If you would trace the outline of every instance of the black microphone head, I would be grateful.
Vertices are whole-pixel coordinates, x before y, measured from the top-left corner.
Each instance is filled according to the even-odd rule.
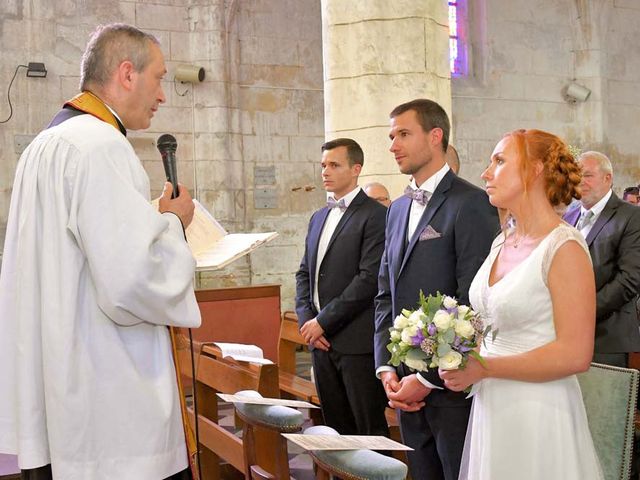
[[[171,152],[175,152],[177,148],[177,142],[174,136],[170,134],[163,134],[158,138],[157,143],[157,147],[161,154],[171,151]]]

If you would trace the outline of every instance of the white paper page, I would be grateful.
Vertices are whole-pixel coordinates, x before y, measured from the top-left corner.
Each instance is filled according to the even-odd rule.
[[[246,358],[257,359],[263,359],[263,352],[261,348],[255,345],[233,343],[213,342],[221,351],[222,357],[226,357],[229,356],[236,359],[236,355],[242,356]]]
[[[361,449],[378,450],[397,450],[412,451],[413,449],[383,436],[351,435],[322,435],[300,434],[281,434],[286,438],[300,446],[306,450],[357,450]]]
[[[271,240],[277,236],[277,232],[269,232],[265,233],[228,234],[220,239],[209,249],[196,255],[197,267],[198,270],[204,270],[214,268],[221,268],[266,242]]]
[[[269,365],[275,363],[270,360],[266,358],[259,358],[248,356],[243,355],[234,354],[228,356],[230,357],[237,361],[249,362],[251,363],[263,365]]]
[[[231,403],[236,402],[265,405],[272,405],[285,406],[295,408],[312,408],[317,409],[321,407],[304,401],[283,399],[267,398],[258,398],[246,396],[217,393],[217,395],[225,401]]]
[[[200,202],[194,199],[193,200],[195,207],[193,220],[185,230],[187,241],[193,253],[196,257],[201,253],[206,251],[214,245],[227,234],[226,230],[216,221]]]

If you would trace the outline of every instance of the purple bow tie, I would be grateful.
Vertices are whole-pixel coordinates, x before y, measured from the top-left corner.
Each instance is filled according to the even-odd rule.
[[[407,186],[404,192],[405,196],[409,197],[420,204],[420,205],[425,206],[428,202],[432,194],[424,190],[420,189],[414,189],[410,186]]]
[[[336,201],[334,197],[328,197],[327,202],[327,207],[330,209],[334,208],[338,208],[342,211],[346,210],[347,207],[343,198],[338,201]]]

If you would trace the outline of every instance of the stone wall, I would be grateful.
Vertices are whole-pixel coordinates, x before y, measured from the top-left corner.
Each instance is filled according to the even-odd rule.
[[[616,192],[640,181],[639,155],[640,139],[632,130],[640,112],[640,94],[637,87],[640,70],[640,52],[629,46],[634,44],[635,27],[640,19],[640,4],[634,0],[594,0],[590,1],[516,0],[478,0],[470,3],[471,70],[469,77],[452,80],[454,144],[458,147],[462,162],[461,175],[476,184],[481,184],[480,175],[486,166],[493,148],[504,132],[519,128],[539,128],[558,134],[570,143],[584,150],[598,149],[609,155],[614,163]],[[572,104],[565,102],[563,91],[572,80],[587,87],[593,92],[587,102]]]
[[[131,132],[129,137],[151,179],[153,197],[159,195],[165,174],[154,142],[161,133],[169,132],[177,136],[179,180],[188,186],[229,232],[278,231],[281,235],[270,244],[219,272],[202,274],[198,281],[203,288],[258,283],[283,283],[283,307],[292,308],[295,272],[301,258],[306,226],[311,212],[323,199],[319,179],[320,146],[324,138],[323,117],[321,24],[319,0],[147,0],[129,1],[107,0],[30,0],[7,0],[0,3],[0,43],[4,51],[0,59],[0,118],[9,116],[4,94],[17,65],[33,61],[45,62],[49,74],[46,79],[25,78],[25,69],[19,71],[12,88],[13,118],[0,128],[4,148],[0,150],[0,248],[4,239],[12,183],[20,147],[47,124],[65,100],[77,93],[80,57],[90,33],[97,24],[117,21],[130,23],[159,37],[169,70],[163,85],[167,98],[147,132]],[[196,85],[173,83],[174,67],[183,63],[205,67],[206,81]],[[275,166],[275,183],[254,186],[254,167]],[[271,209],[256,209],[253,197],[256,189],[276,195]]]

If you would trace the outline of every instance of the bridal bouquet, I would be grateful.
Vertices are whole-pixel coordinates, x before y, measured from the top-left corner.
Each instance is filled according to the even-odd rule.
[[[468,306],[457,304],[457,299],[439,294],[426,297],[420,290],[419,308],[413,311],[405,310],[395,318],[393,327],[389,328],[391,341],[387,347],[391,354],[390,364],[397,367],[402,363],[413,370],[422,371],[437,367],[447,370],[461,368],[465,366],[469,356],[472,356],[483,364],[483,359],[475,349],[483,338],[491,332],[491,326],[484,327],[481,318]],[[492,335],[495,339],[496,331]]]

